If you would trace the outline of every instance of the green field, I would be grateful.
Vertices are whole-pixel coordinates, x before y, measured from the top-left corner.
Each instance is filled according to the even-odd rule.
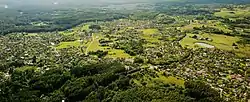
[[[216,12],[214,15],[219,17],[228,18],[232,20],[239,19],[246,17],[250,17],[250,11],[246,9],[238,9],[234,10],[222,9],[220,12]]]
[[[85,46],[87,45],[81,44],[81,41],[78,39],[81,39],[77,36],[74,36],[75,33],[76,35],[80,32],[84,30],[89,30],[89,25],[80,25],[82,26],[78,26],[74,28],[73,28],[69,31],[63,31],[58,33],[61,34],[62,34],[66,36],[73,36],[79,40],[67,42],[62,42],[55,48],[59,49],[71,47],[77,47],[82,45]]]
[[[92,51],[103,50],[103,49],[100,45],[99,41],[102,37],[101,34],[96,34],[96,33],[92,35],[91,43],[90,41],[86,46],[87,48],[86,53],[90,51]]]
[[[187,36],[183,39],[180,41],[180,43],[182,46],[183,47],[194,48],[195,47],[195,43],[199,41],[190,37],[194,35],[195,34],[187,34]]]
[[[124,50],[117,49],[113,49],[110,47],[106,47],[100,46],[99,40],[105,37],[100,33],[95,33],[91,36],[93,37],[87,41],[85,45],[85,41],[82,45],[80,40],[79,40],[68,42],[62,42],[55,48],[59,49],[73,47],[84,46],[86,47],[85,52],[85,54],[89,54],[87,53],[91,51],[96,51],[100,50],[104,51],[108,51],[108,55],[105,57],[112,58],[128,58],[132,57],[128,54],[124,52]],[[74,29],[73,32],[60,32],[65,35],[70,36],[72,35],[73,37],[74,32],[76,35],[78,31],[79,33],[79,29],[82,30],[88,30],[89,25],[85,25],[80,28],[81,27],[72,28]]]
[[[159,39],[159,30],[157,29],[144,29],[142,30],[143,34],[141,35],[141,39],[142,38],[149,42],[159,42],[158,37]]]
[[[193,48],[195,47],[195,43],[202,42],[213,45],[214,46],[219,49],[230,51],[234,49],[232,45],[238,41],[239,41],[239,38],[237,37],[228,36],[224,35],[210,34],[204,34],[200,35],[192,34],[187,34],[187,35],[184,39],[180,41],[180,44],[184,47],[188,47]],[[198,40],[191,37],[195,35],[199,37],[197,38],[207,38],[212,39],[212,41],[200,40]]]
[[[182,46],[183,47],[194,48],[199,47],[195,44],[198,43],[204,43],[212,45],[219,49],[225,50],[228,51],[233,51],[237,54],[245,55],[249,56],[250,50],[250,46],[248,45],[244,46],[242,45],[238,45],[238,48],[240,49],[234,49],[236,48],[232,45],[235,43],[236,45],[238,40],[239,42],[240,38],[239,37],[235,37],[223,35],[213,34],[187,34],[187,36],[183,39],[180,41],[180,43]],[[199,37],[197,38],[208,38],[212,40],[213,41],[211,41],[196,39],[195,39],[191,37],[195,35]]]
[[[183,27],[182,26],[180,30],[182,31],[186,31],[188,30],[192,31],[194,27],[202,27],[202,26],[206,27],[210,27],[220,30],[224,31],[222,32],[230,33],[233,31],[231,30],[230,30],[228,26],[219,21],[211,20],[205,21],[193,20],[195,21],[190,24]]]
[[[126,53],[122,50],[117,49],[113,49],[110,47],[104,47],[100,46],[99,40],[103,38],[105,38],[100,34],[93,34],[93,37],[91,42],[90,42],[85,46],[87,46],[86,53],[85,51],[86,55],[89,51],[95,51],[99,50],[108,51],[108,55],[105,57],[112,58],[127,58],[131,57],[130,55]]]
[[[160,78],[155,78],[155,80],[159,80],[163,82],[165,84],[174,84],[179,86],[184,87],[184,85],[185,81],[182,79],[172,76],[166,77],[162,75],[160,76],[158,77]]]
[[[85,24],[84,25],[80,25],[71,29],[70,31],[63,31],[59,32],[60,34],[67,35],[71,35],[78,34],[80,32],[85,31],[83,30],[88,31],[89,30],[89,26],[91,25]]]
[[[62,42],[55,48],[60,49],[72,47],[77,47],[81,45],[80,41],[76,40],[78,41],[66,42]]]
[[[113,49],[110,49],[106,51],[109,51],[109,54],[105,57],[112,58],[130,58],[132,57],[128,54],[123,51],[125,50]]]
[[[172,85],[170,84],[175,85],[185,88],[184,87],[186,86],[184,85],[185,81],[183,79],[175,77],[176,76],[164,76],[162,72],[155,72],[157,76],[157,77],[150,76],[153,75],[151,71],[151,74],[147,74],[143,75],[143,77],[139,79],[134,79],[133,82],[138,85],[141,86],[144,84],[142,83],[146,84],[147,87],[154,87],[160,85],[167,85],[165,84]]]

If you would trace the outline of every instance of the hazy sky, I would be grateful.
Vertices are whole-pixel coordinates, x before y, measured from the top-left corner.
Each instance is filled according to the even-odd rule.
[[[142,3],[149,2],[147,3],[158,1],[170,1],[168,0],[0,0],[0,9],[3,8],[11,8],[28,7],[32,6],[35,7],[48,7],[46,6],[53,7],[59,7],[76,6],[89,6],[94,5],[111,4],[115,4],[132,3]]]
[[[154,1],[158,1],[156,0],[0,0],[0,3],[3,4],[16,4],[23,5],[38,4],[42,4],[40,5],[47,4],[54,4],[55,2],[59,4],[59,3],[64,4],[68,4],[66,3],[71,4],[91,4],[106,3],[121,3],[136,2],[143,2]]]
[[[155,1],[153,0],[0,0],[0,7],[3,8],[19,7],[22,6],[50,6],[57,5],[59,6],[64,5],[62,6],[71,5],[98,5],[112,3],[129,3],[142,2]]]
[[[52,6],[52,7],[56,5],[59,6],[68,7],[66,6],[83,5],[99,5],[103,4],[118,3],[130,3],[145,2],[152,3],[150,2],[167,1],[200,1],[214,2],[217,1],[250,1],[250,0],[0,0],[0,8],[7,8],[28,6]]]

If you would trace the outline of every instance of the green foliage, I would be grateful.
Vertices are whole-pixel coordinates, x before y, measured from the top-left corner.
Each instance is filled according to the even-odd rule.
[[[101,28],[101,26],[99,25],[91,25],[90,24],[89,29],[96,30],[100,30]]]
[[[28,69],[24,71],[14,71],[11,77],[11,81],[7,81],[0,84],[1,86],[1,93],[0,91],[1,96],[0,99],[3,101],[37,101],[41,100],[37,96],[39,91],[35,90],[30,90],[31,87],[29,83],[36,75],[35,70],[33,69]]]
[[[31,81],[32,87],[35,90],[39,90],[40,92],[40,94],[45,94],[50,93],[60,88],[66,81],[71,79],[70,73],[65,71],[66,70],[60,69],[51,69],[47,71],[43,74],[39,76],[37,76]]]
[[[83,77],[84,78],[79,78],[71,80],[66,83],[65,84],[61,89],[61,90],[66,98],[69,100],[67,101],[78,101],[82,100],[92,91],[92,87],[90,86],[91,84],[89,80],[87,80]]]
[[[141,20],[154,19],[154,18],[157,14],[157,12],[151,12],[147,11],[149,12],[138,12],[132,13],[134,14],[129,17],[132,19],[137,20]]]
[[[237,102],[246,101],[249,93],[247,89],[250,73],[248,69],[249,63],[249,58],[240,58],[231,52],[242,53],[249,53],[249,43],[248,39],[250,30],[248,13],[249,5],[224,4],[202,5],[184,1],[185,3],[171,4],[162,3],[150,4],[137,4],[121,5],[121,9],[112,9],[118,5],[106,6],[99,8],[84,9],[82,8],[77,9],[39,10],[24,11],[23,14],[15,13],[16,8],[6,9],[0,14],[1,32],[3,34],[14,32],[21,32],[21,33],[10,34],[0,37],[0,98],[1,102],[58,102],[64,100],[67,102],[133,102],[224,102],[224,100],[231,100]],[[233,11],[228,15],[243,15],[243,17],[237,18],[228,18],[215,16],[214,13],[225,10],[225,9]],[[213,49],[197,48],[195,46],[201,44],[214,45]],[[39,33],[23,33],[25,32],[41,32]],[[177,2],[183,2],[183,1],[171,0]],[[88,23],[79,24],[86,21]],[[57,31],[66,29],[66,31]],[[222,92],[218,93],[220,89]]]
[[[94,22],[97,20],[101,21],[108,20],[123,18],[127,15],[125,14],[116,13],[112,12],[100,13],[101,11],[97,9],[95,10],[86,10],[86,8],[82,9],[84,8],[79,9],[79,11],[75,9],[60,10],[56,10],[55,9],[56,13],[52,10],[48,10],[43,8],[36,8],[39,10],[25,10],[21,12],[28,12],[21,15],[20,14],[16,9],[20,10],[17,8],[13,8],[13,10],[6,9],[2,10],[1,11],[3,15],[1,15],[0,20],[2,26],[0,27],[1,31],[0,33],[2,34],[6,34],[16,32],[28,32],[32,33],[41,32],[60,31],[69,29],[80,24],[84,22]],[[39,14],[39,17],[34,15],[36,15]],[[15,18],[16,19],[11,19],[11,18]],[[47,13],[42,13],[45,12]]]
[[[173,91],[169,91],[163,88],[151,88],[143,87],[137,88],[137,87],[119,93],[115,95],[112,101],[113,102],[191,102],[191,98],[185,96],[180,94],[177,92]]]
[[[239,41],[236,43],[243,44],[250,44],[250,38],[244,38]]]
[[[97,58],[102,58],[106,56],[108,53],[108,51],[104,51],[98,50],[94,52],[93,51],[89,52],[87,52],[91,55],[97,55],[99,57]]]
[[[77,77],[86,76],[91,76],[97,74],[105,73],[109,72],[113,73],[117,73],[125,71],[125,70],[124,66],[121,63],[115,62],[111,63],[100,63],[96,64],[84,65],[75,66],[75,67],[71,69],[71,74]]]
[[[144,63],[144,59],[140,57],[135,57],[134,59],[134,63]]]
[[[196,101],[201,102],[222,102],[224,101],[223,98],[220,98],[220,94],[215,90],[210,87],[210,86],[205,84],[205,83],[198,81],[189,81],[185,83],[185,87],[187,92],[186,94],[191,97],[196,99]]]
[[[175,22],[175,19],[169,16],[162,14],[158,14],[160,15],[156,16],[156,23],[163,24],[170,24]]]
[[[129,41],[125,43],[120,43],[117,45],[121,47],[121,49],[122,49],[127,53],[132,56],[136,56],[135,55],[143,53],[143,43],[142,45],[143,41],[139,40],[135,41],[136,40],[131,40],[133,41]]]

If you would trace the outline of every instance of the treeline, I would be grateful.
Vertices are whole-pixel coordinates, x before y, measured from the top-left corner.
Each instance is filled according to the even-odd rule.
[[[214,11],[213,9],[209,9],[205,7],[200,6],[191,4],[189,3],[171,3],[171,4],[163,2],[164,3],[156,3],[155,6],[155,11],[167,14],[168,15],[208,15],[213,13]],[[204,9],[205,8],[207,9]]]
[[[242,19],[231,20],[229,19],[224,19],[223,22],[229,25],[230,25],[231,28],[235,28],[233,29],[233,33],[229,34],[233,36],[238,36],[242,37],[241,41],[240,41],[237,43],[244,44],[249,44],[250,42],[250,32],[249,34],[250,30],[249,31],[250,27],[250,17],[245,17]],[[243,30],[241,31],[237,30],[237,28],[241,28]]]
[[[121,80],[120,76],[124,76],[125,68],[119,63],[115,62],[113,63],[102,63],[90,65],[81,65],[73,67],[69,72],[63,68],[52,68],[48,70],[43,73],[37,71],[36,67],[28,68],[25,70],[15,70],[12,74],[9,80],[1,82],[1,90],[0,94],[1,94],[0,98],[2,102],[17,101],[22,101],[41,102],[45,101],[56,102],[60,101],[64,99],[68,101],[74,102],[84,100],[86,96],[88,96],[92,91],[96,91],[100,86],[105,87],[114,82]]]
[[[0,30],[1,30],[0,34],[4,35],[5,34],[17,32],[26,32],[30,33],[43,32],[60,31],[72,28],[72,27],[76,26],[85,22],[108,21],[110,21],[116,19],[125,18],[128,16],[125,14],[113,12],[109,12],[107,11],[103,12],[99,10],[92,10],[88,11],[78,10],[65,10],[59,11],[61,10],[53,11],[42,11],[44,10],[38,11],[21,11],[17,10],[17,11],[10,10],[10,11],[6,10],[1,12],[6,12],[0,16],[0,22],[1,23]],[[10,13],[5,13],[8,12]]]
[[[80,64],[73,67],[69,70],[62,68],[52,68],[43,72],[38,71],[35,67],[29,67],[23,68],[26,70],[15,70],[12,74],[9,79],[4,78],[4,75],[1,75],[0,88],[0,96],[1,102],[19,101],[24,102],[57,102],[63,100],[70,102],[82,101],[85,102],[116,102],[141,101],[164,102],[170,101],[173,102],[221,102],[224,100],[218,96],[220,94],[209,86],[201,82],[193,81],[187,81],[185,84],[185,89],[177,86],[168,85],[151,87],[143,86],[138,86],[132,82],[137,75],[141,75],[140,70],[132,71],[126,70],[125,66],[117,61],[111,62],[105,61],[107,62],[101,62],[94,64]]]

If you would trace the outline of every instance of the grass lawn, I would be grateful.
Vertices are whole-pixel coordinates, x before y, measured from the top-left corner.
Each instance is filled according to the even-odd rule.
[[[184,85],[185,81],[183,79],[179,79],[175,77],[172,76],[168,77],[164,77],[162,76],[158,79],[164,82],[166,84],[173,84],[184,87]]]
[[[194,34],[187,34],[187,36],[180,41],[181,46],[183,47],[194,48],[195,47],[195,43],[199,41],[190,37],[194,36],[192,35],[196,35]]]
[[[225,35],[209,34],[203,34],[203,37],[208,38],[210,38],[214,40],[211,42],[206,42],[209,44],[213,45],[218,48],[224,50],[230,51],[234,49],[232,45],[234,44],[232,43],[235,43],[240,40],[238,37],[227,36]]]
[[[104,47],[100,46],[99,40],[105,37],[100,34],[93,34],[93,38],[91,42],[90,42],[86,45],[87,47],[86,53],[88,53],[90,51],[95,51],[99,50],[108,51],[108,55],[105,57],[112,58],[127,58],[131,57],[130,55],[124,52],[124,50],[114,49],[109,48],[111,47]]]
[[[62,42],[55,48],[60,49],[71,47],[73,47],[71,46],[77,47],[81,45],[80,42],[81,41],[76,40],[78,41],[66,42]]]
[[[238,41],[239,41],[239,38],[237,37],[228,36],[224,35],[212,34],[206,34],[196,35],[199,37],[204,38],[208,38],[212,39],[211,43],[210,41],[203,40],[199,40],[192,38],[190,38],[196,34],[187,34],[187,36],[183,39],[180,42],[180,44],[184,47],[188,47],[193,48],[196,46],[193,44],[200,42],[202,42],[213,45],[214,46],[219,49],[226,50],[230,51],[233,50],[233,46],[232,45]]]
[[[106,51],[109,51],[109,54],[105,57],[112,58],[128,58],[132,57],[128,54],[124,52],[126,51],[123,50],[115,49],[110,49]]]
[[[158,41],[159,37],[158,35],[159,33],[158,29],[144,29],[142,30],[143,34],[141,36],[142,38],[150,42],[159,42],[159,39]]]
[[[16,68],[17,71],[23,71],[28,70],[32,70],[32,69],[36,71],[38,70],[37,67],[33,66],[24,66],[22,67]]]
[[[92,51],[102,50],[102,47],[101,47],[98,39],[94,39],[94,41],[91,41],[88,45],[87,43],[88,49],[87,47],[87,52]]]
[[[204,38],[208,38],[212,39],[212,41],[200,40],[199,40],[192,38],[190,38],[196,34],[187,34],[187,36],[183,39],[180,41],[180,45],[181,43],[182,47],[195,48],[196,46],[196,44],[194,43],[202,42],[215,46],[216,48],[228,51],[232,51],[242,56],[250,56],[250,45],[244,45],[246,46],[240,45],[238,45],[239,49],[235,49],[234,47],[233,45],[232,47],[233,43],[237,44],[235,43],[241,39],[238,37],[228,36],[224,35],[212,34],[200,34],[196,36]]]
[[[250,11],[248,10],[240,9],[233,11],[225,9],[224,9],[219,12],[217,12],[213,15],[220,17],[226,18],[230,18],[232,20],[238,19],[246,17],[249,17],[250,15]]]
[[[87,49],[86,50],[86,54],[90,51],[104,50],[105,49],[101,46],[100,45],[99,40],[104,37],[100,34],[94,33],[92,36],[92,38],[90,42],[86,45]]]
[[[183,79],[172,76],[167,76],[161,75],[163,74],[159,72],[155,72],[158,76],[159,77],[154,77],[149,74],[144,74],[143,77],[142,77],[138,79],[134,79],[133,82],[137,85],[142,86],[144,82],[145,84],[146,82],[146,86],[149,87],[154,87],[160,85],[173,84],[184,88],[186,86],[184,85],[185,81]]]
[[[162,75],[163,74],[159,74],[159,78],[155,78],[155,80],[159,80],[163,82],[165,84],[173,84],[183,87],[185,87],[184,83],[186,82],[183,80],[183,79],[172,76],[167,77]]]
[[[35,33],[29,33],[25,36],[37,36],[39,34]]]
[[[149,36],[153,34],[155,34],[159,32],[158,29],[145,29],[143,30],[142,30],[144,35],[149,35]]]

